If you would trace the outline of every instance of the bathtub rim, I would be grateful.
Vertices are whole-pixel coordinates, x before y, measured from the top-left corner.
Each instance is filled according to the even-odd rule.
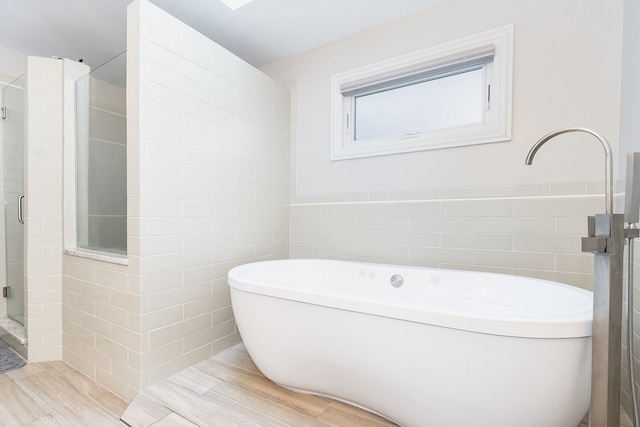
[[[302,263],[307,261],[351,264],[358,266],[374,266],[426,270],[434,270],[458,273],[478,274],[484,277],[498,276],[503,277],[511,275],[497,273],[409,266],[401,265],[327,259],[280,259],[252,262],[235,267],[229,271],[228,280],[229,286],[236,290],[309,304],[334,308],[436,326],[486,334],[526,338],[556,338],[561,339],[590,337],[592,322],[592,292],[559,282],[521,276],[513,277],[542,282],[567,289],[584,298],[589,298],[589,304],[585,304],[583,309],[557,316],[498,318],[492,316],[468,315],[443,311],[427,311],[405,306],[391,305],[387,303],[366,301],[313,292],[303,289],[294,289],[290,287],[278,287],[270,286],[262,281],[246,278],[246,270],[271,263]]]

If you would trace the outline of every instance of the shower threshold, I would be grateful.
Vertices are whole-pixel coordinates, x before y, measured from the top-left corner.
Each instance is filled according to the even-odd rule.
[[[23,358],[27,361],[27,339],[24,326],[14,320],[7,317],[0,317],[0,339],[6,343]]]
[[[16,340],[19,344],[26,345],[26,336],[24,326],[13,320],[7,317],[0,317],[0,338],[9,344],[12,344],[5,339],[5,335],[9,335],[11,339]]]

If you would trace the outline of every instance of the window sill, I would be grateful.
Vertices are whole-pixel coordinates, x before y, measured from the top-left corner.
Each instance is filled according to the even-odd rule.
[[[114,253],[104,252],[98,251],[82,248],[67,248],[63,250],[64,254],[85,258],[116,264],[123,265],[128,265],[128,259],[127,255]]]
[[[510,141],[511,135],[508,126],[501,127],[485,124],[481,125],[468,125],[457,128],[435,131],[422,135],[418,132],[416,136],[408,138],[400,136],[385,138],[374,138],[346,145],[338,148],[334,147],[331,158],[332,161],[412,152],[483,144]]]

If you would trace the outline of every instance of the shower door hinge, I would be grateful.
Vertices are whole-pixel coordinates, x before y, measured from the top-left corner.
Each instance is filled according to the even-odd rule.
[[[9,287],[6,286],[2,288],[2,294],[4,298],[8,298],[9,296]]]
[[[1,117],[2,119],[6,119],[7,117],[7,107],[2,107],[1,110]]]

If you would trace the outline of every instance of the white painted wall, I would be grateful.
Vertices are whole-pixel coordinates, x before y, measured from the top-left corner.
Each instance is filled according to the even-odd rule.
[[[454,187],[589,181],[603,181],[603,153],[597,141],[588,135],[570,134],[551,142],[540,151],[533,166],[524,167],[524,159],[531,145],[541,136],[560,127],[579,126],[592,128],[604,135],[616,150],[618,142],[622,37],[622,0],[544,0],[533,2],[526,0],[449,0],[409,16],[262,68],[277,80],[295,85],[297,92],[297,146],[296,191],[298,196],[385,191],[414,191]],[[513,138],[511,142],[335,162],[329,162],[330,114],[330,78],[334,74],[508,24],[515,25],[513,121]]]

